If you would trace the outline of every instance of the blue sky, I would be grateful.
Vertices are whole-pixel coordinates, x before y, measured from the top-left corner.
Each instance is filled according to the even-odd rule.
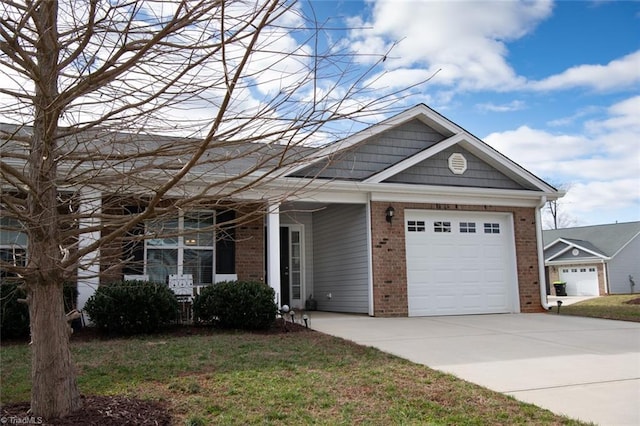
[[[440,70],[429,82],[420,86],[406,102],[410,105],[423,102],[494,147],[535,174],[553,184],[568,187],[567,195],[559,202],[564,226],[587,225],[640,220],[640,2],[584,1],[526,1],[465,1],[431,2],[416,0],[323,1],[313,0],[314,11],[328,26],[353,28],[340,34],[344,46],[355,50],[382,53],[395,41],[400,41],[383,65],[385,74],[376,84],[387,88],[420,80]]]

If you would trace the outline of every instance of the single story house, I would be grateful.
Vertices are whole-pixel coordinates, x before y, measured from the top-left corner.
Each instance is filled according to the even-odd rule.
[[[300,161],[294,166],[283,168],[276,179],[269,179],[258,192],[254,186],[241,194],[252,202],[237,210],[224,208],[224,199],[198,211],[181,211],[170,221],[142,224],[130,233],[153,233],[156,228],[201,229],[219,222],[225,237],[200,231],[187,237],[149,239],[134,244],[104,247],[78,271],[79,308],[108,276],[180,282],[195,287],[231,279],[262,280],[275,289],[278,304],[302,309],[312,296],[319,310],[367,314],[374,316],[418,316],[532,312],[547,310],[540,210],[548,200],[558,199],[562,193],[423,103],[348,137],[323,147],[300,149]],[[106,187],[104,193],[93,194],[84,209],[99,208],[111,195]],[[138,261],[130,267],[108,268],[109,255]],[[240,172],[243,160],[229,161],[224,170],[230,174]],[[219,173],[209,173],[201,167],[198,174],[202,180],[221,178]],[[144,207],[123,201],[121,214]],[[88,244],[99,235],[82,235],[78,245]],[[244,219],[234,226],[234,218],[251,216],[251,221]],[[3,237],[4,250],[12,238]]]
[[[594,296],[610,294],[624,294],[640,291],[634,284],[640,277],[640,221],[569,228],[543,231],[545,264],[549,282],[565,282],[567,296]]]

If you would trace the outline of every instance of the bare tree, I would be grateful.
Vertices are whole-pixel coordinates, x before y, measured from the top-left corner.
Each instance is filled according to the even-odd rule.
[[[31,406],[33,415],[49,418],[66,415],[81,406],[71,354],[62,295],[63,283],[81,274],[108,273],[100,268],[112,244],[133,235],[130,231],[143,221],[194,206],[233,200],[238,204],[252,191],[254,201],[265,197],[268,186],[283,168],[302,159],[305,147],[341,129],[340,121],[361,120],[390,111],[400,92],[382,94],[369,88],[368,80],[377,63],[364,72],[357,66],[358,58],[337,44],[327,44],[322,23],[307,18],[300,7],[282,0],[185,0],[181,1],[97,0],[11,0],[2,2],[0,26],[0,97],[2,154],[0,166],[3,217],[28,235],[27,262],[4,262],[1,267],[17,273],[26,289],[32,336],[32,385]],[[121,215],[124,198],[142,208]],[[249,215],[235,218],[238,224]]]
[[[566,212],[562,209],[563,203],[559,200],[551,200],[546,203],[546,212],[547,214],[544,220],[544,225],[545,229],[559,229],[573,226],[576,224],[576,220]],[[569,190],[570,185],[566,184],[556,184],[555,187],[561,191],[565,192]]]

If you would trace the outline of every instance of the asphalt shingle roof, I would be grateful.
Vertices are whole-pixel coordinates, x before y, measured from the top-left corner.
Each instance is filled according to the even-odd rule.
[[[552,243],[560,238],[571,241],[580,246],[593,251],[600,253],[609,257],[613,256],[631,240],[640,233],[640,221],[632,222],[570,228],[543,231],[543,240],[545,246]]]

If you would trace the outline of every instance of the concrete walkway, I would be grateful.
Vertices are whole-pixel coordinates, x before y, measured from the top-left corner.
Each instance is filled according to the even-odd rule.
[[[514,314],[405,318],[377,318],[359,315],[312,312],[310,327],[318,331],[350,340],[362,345],[371,346],[432,368],[452,374],[460,378],[570,417],[603,425],[640,425],[640,323],[604,320],[550,314]]]

